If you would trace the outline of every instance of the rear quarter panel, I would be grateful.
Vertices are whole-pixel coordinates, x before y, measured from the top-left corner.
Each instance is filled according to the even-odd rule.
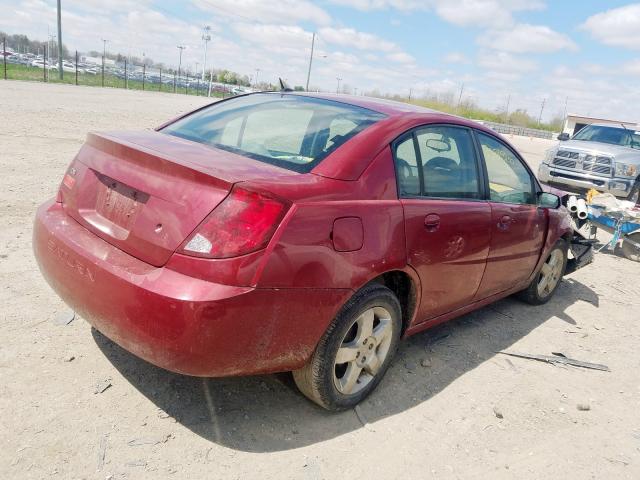
[[[294,209],[287,218],[256,282],[257,286],[268,288],[349,288],[355,290],[380,274],[392,270],[406,270],[406,255],[403,210],[396,193],[395,176],[390,148],[385,148],[376,157],[358,180],[352,181],[337,180],[309,174],[294,182],[286,182],[275,185],[258,185],[293,201]],[[332,231],[335,220],[344,217],[356,217],[361,219],[364,233],[362,247],[356,251],[340,252],[333,247]],[[296,202],[298,195],[304,199]]]

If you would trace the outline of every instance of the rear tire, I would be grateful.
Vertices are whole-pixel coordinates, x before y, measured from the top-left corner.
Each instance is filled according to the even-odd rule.
[[[532,305],[541,305],[546,303],[552,298],[558,287],[566,269],[568,245],[564,240],[559,240],[549,253],[540,270],[526,289],[518,293],[517,297],[523,301]]]
[[[401,309],[398,299],[391,290],[381,284],[369,284],[359,291],[347,302],[325,332],[309,362],[301,369],[293,372],[293,378],[300,391],[311,400],[327,410],[336,411],[352,408],[371,393],[382,379],[397,349],[401,332]]]

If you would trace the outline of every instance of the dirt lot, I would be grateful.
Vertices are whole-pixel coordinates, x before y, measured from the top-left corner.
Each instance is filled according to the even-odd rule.
[[[414,478],[640,478],[640,368],[638,310],[640,303],[639,266],[613,253],[598,254],[595,264],[565,279],[552,302],[536,309],[510,298],[405,341],[389,373],[376,392],[356,411],[330,415],[299,396],[287,375],[225,379],[198,379],[171,374],[139,360],[104,338],[80,318],[65,326],[55,320],[67,309],[41,278],[31,252],[31,224],[36,206],[54,194],[67,165],[89,130],[153,127],[168,118],[203,103],[204,99],[178,95],[1,81],[0,86],[0,169],[0,299],[2,306],[0,354],[0,478],[130,479],[187,478],[263,479]],[[503,349],[542,354],[558,353],[611,366],[611,373],[545,364],[495,354]],[[536,165],[548,142],[520,138],[515,141],[529,160]]]

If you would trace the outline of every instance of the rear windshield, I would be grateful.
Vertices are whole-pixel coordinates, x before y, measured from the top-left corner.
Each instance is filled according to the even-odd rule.
[[[161,132],[236,153],[298,172],[307,172],[348,140],[369,126],[386,116],[367,109],[332,101],[295,95],[265,93],[239,97],[215,104],[196,112],[165,127]]]

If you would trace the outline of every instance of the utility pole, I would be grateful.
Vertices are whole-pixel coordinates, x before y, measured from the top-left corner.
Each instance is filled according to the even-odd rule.
[[[340,77],[336,77],[337,83],[336,95],[337,94],[339,94],[340,88],[340,83],[342,80],[342,78]]]
[[[317,33],[313,32],[312,39],[310,56],[309,61],[308,71],[306,83],[306,91],[310,90],[309,89],[310,76],[311,72],[314,50],[315,38],[316,34]]]
[[[565,100],[564,108],[563,121],[566,119],[567,115],[568,97],[568,95]]]
[[[411,101],[412,95],[412,87],[410,87],[409,92],[408,101]]]
[[[106,43],[109,41],[106,39],[102,39],[103,43],[103,47],[102,66],[102,87],[104,87],[105,75],[105,67],[106,47]]]
[[[507,99],[506,106],[505,119],[505,123],[507,123],[508,125],[509,117],[509,112],[510,100],[511,94],[509,94]]]
[[[464,91],[465,84],[463,83],[462,82],[461,87],[458,101],[456,109],[457,108],[459,108],[461,103],[462,96]]]
[[[58,65],[59,79],[63,81],[63,67],[62,60],[63,52],[62,41],[61,18],[61,0],[57,0],[57,17],[58,39]]]
[[[255,83],[256,89],[258,86],[258,77],[260,70],[259,68],[256,68]]]
[[[204,32],[202,36],[202,40],[204,41],[204,57],[202,73],[202,80],[204,83],[205,79],[205,75],[207,64],[207,53],[208,43],[211,39],[211,36],[209,32],[210,32],[211,28],[210,26],[205,26],[204,28]]]
[[[538,120],[538,125],[539,127],[541,123],[541,119],[542,115],[546,102],[546,98],[544,98],[541,105],[541,108]]]

